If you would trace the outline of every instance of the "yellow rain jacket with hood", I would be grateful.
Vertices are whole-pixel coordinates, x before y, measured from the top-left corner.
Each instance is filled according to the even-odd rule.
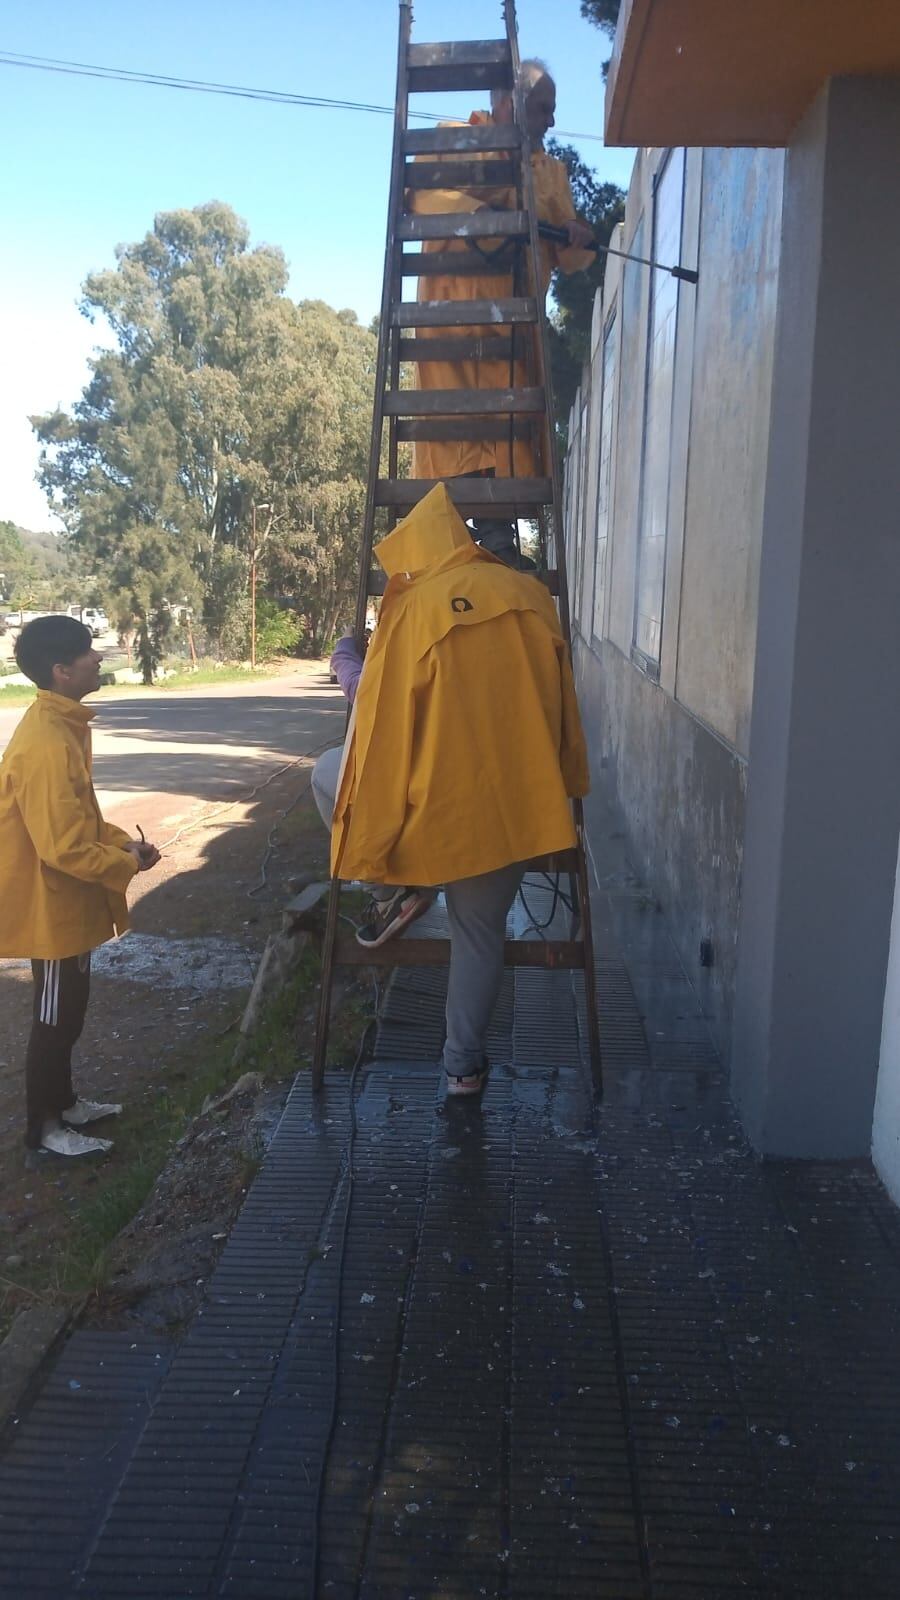
[[[357,692],[334,811],[331,872],[344,879],[436,886],[574,845],[575,837],[568,797],[585,794],[589,786],[587,759],[567,649],[553,601],[540,581],[512,570],[474,544],[444,485],[439,483],[375,550],[389,580]]]
[[[49,691],[39,690],[35,701],[22,718],[0,762],[0,956],[52,960],[87,953],[129,926],[125,890],[138,868],[135,856],[124,849],[130,836],[102,818],[93,788],[90,728],[95,709]]]

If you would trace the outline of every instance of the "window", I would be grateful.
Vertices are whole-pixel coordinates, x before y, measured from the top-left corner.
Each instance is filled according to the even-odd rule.
[[[678,283],[668,272],[656,270],[651,279],[646,393],[635,598],[634,649],[652,675],[659,673],[667,533],[671,431],[678,296]],[[672,151],[656,179],[652,252],[654,260],[677,263],[680,259],[685,155],[683,149]]]
[[[580,543],[579,537],[581,502],[581,438],[577,427],[569,448],[567,478],[567,531],[566,546],[570,610],[574,614],[577,609]]]
[[[615,395],[616,365],[616,320],[614,311],[608,320],[604,333],[602,352],[602,394],[600,404],[596,526],[595,583],[593,614],[593,634],[599,638],[603,638],[607,579],[612,468],[612,441]]]
[[[581,443],[581,471],[580,504],[578,531],[579,549],[579,603],[577,613],[580,630],[585,638],[590,638],[590,627],[592,615],[594,571],[590,539],[589,489],[591,467],[591,418],[592,404],[590,388],[586,383],[584,387],[584,401],[581,408],[579,435]]]

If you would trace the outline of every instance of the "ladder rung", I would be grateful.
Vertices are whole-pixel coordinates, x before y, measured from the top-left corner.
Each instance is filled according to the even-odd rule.
[[[408,189],[418,190],[439,189],[460,189],[486,186],[508,188],[516,182],[516,166],[511,160],[493,160],[462,162],[415,162],[408,166],[405,177],[405,184]]]
[[[355,965],[418,966],[445,966],[450,963],[450,939],[396,938],[373,950],[359,945],[352,934],[341,932],[336,939],[335,960],[337,964]],[[507,940],[504,947],[504,968],[518,967],[562,969],[583,969],[585,965],[584,947],[581,941]]]
[[[396,239],[403,241],[450,240],[460,238],[527,239],[529,235],[528,213],[515,210],[494,210],[484,207],[475,212],[462,212],[428,215],[408,215],[399,220],[396,231]]]
[[[386,391],[383,398],[383,414],[389,416],[455,416],[504,415],[528,413],[542,413],[545,408],[545,390],[541,388],[493,388],[481,390],[455,389],[415,390],[411,389]]]
[[[490,336],[484,337],[463,335],[443,338],[401,338],[399,344],[399,357],[402,362],[456,361],[469,360],[509,360],[513,353],[513,342],[510,336]],[[525,352],[518,351],[519,356]]]
[[[402,252],[400,260],[401,273],[403,277],[444,276],[474,276],[510,278],[512,274],[512,264],[506,252],[495,252],[486,258],[474,251],[407,252]]]
[[[392,310],[391,319],[394,326],[407,327],[446,327],[455,326],[466,327],[520,324],[534,324],[537,320],[537,305],[534,297],[519,297],[462,301],[452,300],[400,302]]]
[[[408,78],[407,85],[410,92],[477,90],[497,88],[511,88],[513,80],[510,50],[506,40],[460,41],[431,44],[410,44],[407,55]]]
[[[555,871],[572,871],[577,858],[575,852],[565,852],[561,855],[537,859],[527,864],[528,870]],[[382,596],[385,590],[387,581],[386,573],[380,568],[370,569],[366,594],[373,597]],[[559,593],[558,573],[555,569],[538,573],[538,579],[555,597]],[[569,864],[568,855],[572,856],[573,866]]]
[[[405,156],[437,154],[508,151],[521,151],[522,137],[518,127],[508,124],[487,123],[478,125],[436,126],[425,129],[407,130],[403,135],[402,146]]]
[[[481,417],[469,418],[421,418],[397,421],[396,434],[398,442],[425,442],[508,441],[511,429],[514,439],[530,439],[532,425],[523,419],[514,417]]]
[[[482,511],[496,511],[503,514],[527,516],[532,509],[553,504],[553,481],[548,478],[460,478],[448,481],[436,479],[380,479],[376,487],[376,505],[407,509],[415,505],[439,483],[444,483],[458,509],[466,516]]]

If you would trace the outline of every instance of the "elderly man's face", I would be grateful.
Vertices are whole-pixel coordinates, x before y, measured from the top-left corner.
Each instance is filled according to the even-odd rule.
[[[552,79],[544,73],[533,85],[525,97],[525,114],[527,131],[533,144],[540,144],[549,130],[554,126],[556,102],[556,88]]]
[[[555,124],[556,89],[554,81],[546,74],[542,74],[525,93],[525,108],[526,130],[533,146],[541,145],[546,134]],[[494,118],[496,122],[509,123],[513,122],[513,101],[511,95],[502,98],[495,106]]]

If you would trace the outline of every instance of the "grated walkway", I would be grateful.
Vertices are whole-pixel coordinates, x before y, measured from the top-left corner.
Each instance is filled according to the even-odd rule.
[[[99,1336],[77,1335],[0,1463],[4,1535],[0,1595],[295,1600],[310,1597],[316,1503],[333,1404],[340,1267],[343,1277],[336,1425],[322,1489],[319,1597],[327,1600],[713,1600],[735,1596],[893,1599],[900,1588],[900,1220],[867,1165],[759,1165],[742,1140],[706,1028],[658,914],[632,879],[601,819],[598,967],[607,1087],[603,1108],[593,1106],[580,1053],[580,999],[569,975],[520,969],[507,977],[489,1045],[495,1067],[482,1105],[442,1103],[434,1061],[441,1041],[442,973],[398,972],[385,999],[374,1060],[359,1078],[353,1190],[346,1244],[348,1078],[332,1077],[317,1108],[298,1079],[276,1138],[222,1256],[206,1305],[177,1351],[127,1351],[108,1334],[117,1378],[91,1384],[120,1410],[85,1412],[67,1380]],[[92,1436],[97,1473],[80,1473]],[[47,1447],[57,1428],[65,1433],[66,1454]]]

